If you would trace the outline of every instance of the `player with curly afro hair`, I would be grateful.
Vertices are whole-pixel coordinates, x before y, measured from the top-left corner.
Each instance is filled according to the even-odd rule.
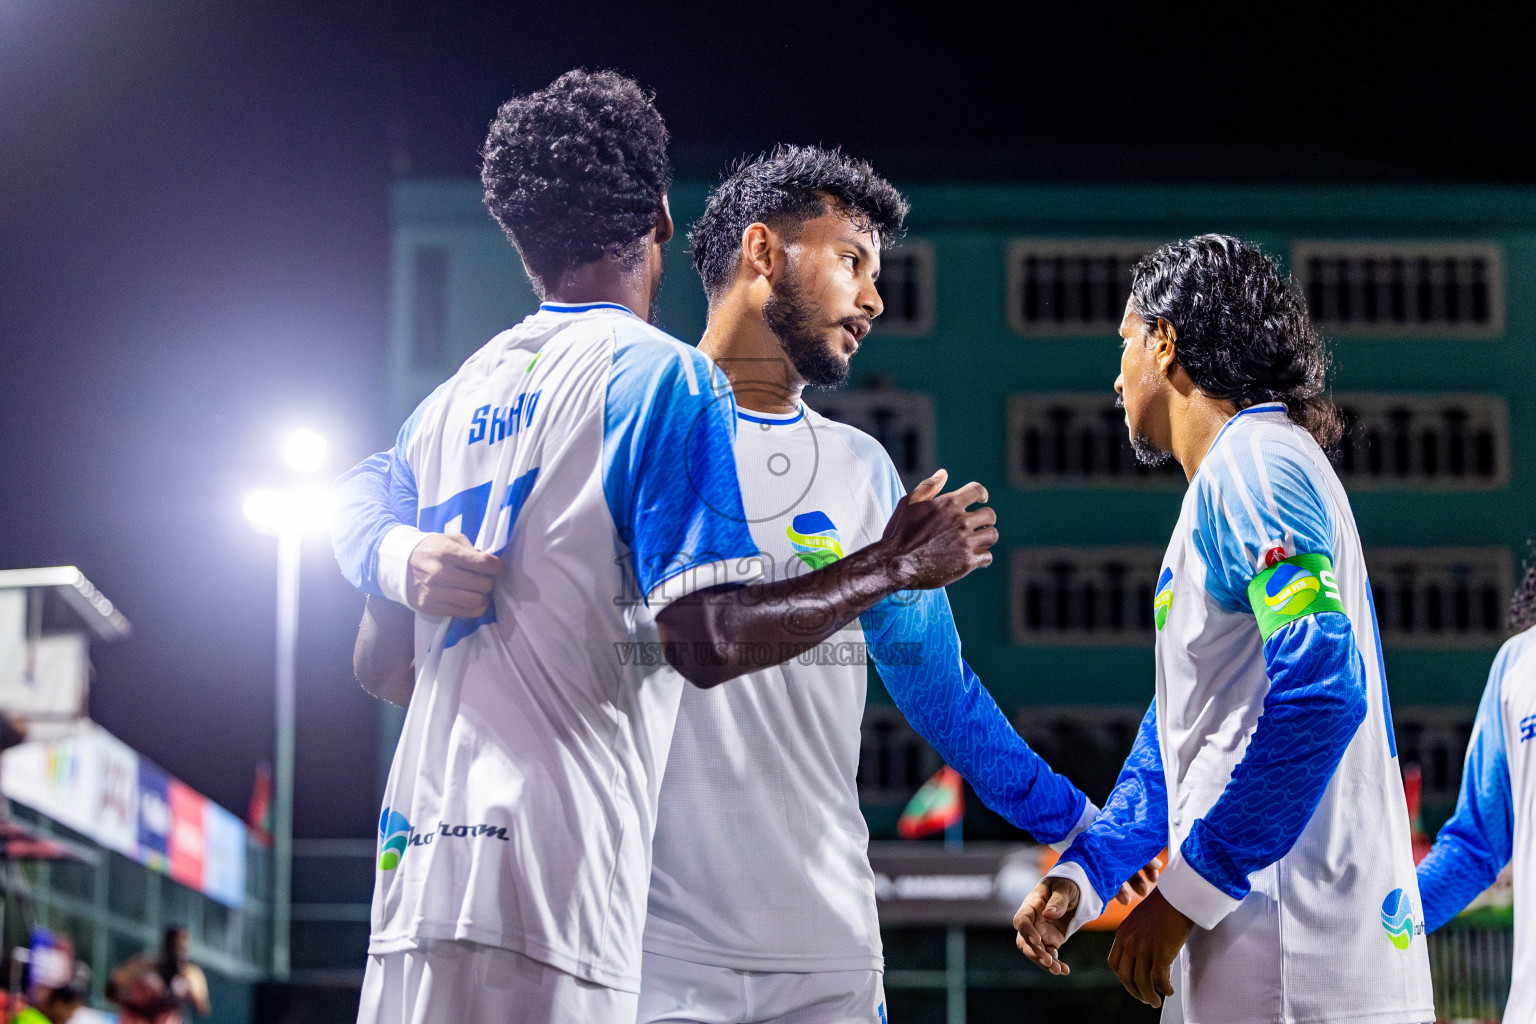
[[[540,91],[508,100],[499,108],[481,152],[485,204],[520,255],[541,295],[577,268],[606,258],[633,272],[644,261],[649,237],[663,244],[673,233],[666,197],[673,171],[667,152],[669,133],[649,94],[630,78],[611,71],[571,70]]]

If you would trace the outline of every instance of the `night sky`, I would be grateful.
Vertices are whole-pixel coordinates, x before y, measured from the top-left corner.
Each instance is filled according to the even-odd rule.
[[[399,173],[473,175],[478,145],[498,102],[577,65],[618,67],[652,88],[672,130],[680,176],[713,178],[727,159],[781,141],[840,143],[901,181],[969,179],[1298,182],[1536,181],[1531,119],[1536,73],[1519,26],[1465,10],[1417,22],[1398,12],[1357,20],[1337,5],[1316,16],[1212,23],[1057,3],[1001,19],[987,7],[947,4],[920,23],[887,6],[508,3],[471,5],[0,0],[0,568],[76,563],[136,625],[130,641],[97,649],[92,716],[137,749],[223,804],[243,813],[257,761],[272,748],[274,542],[249,533],[239,507],[247,489],[284,480],[275,446],[285,428],[311,424],[333,440],[333,472],[390,442],[394,429],[382,412],[390,181]],[[375,714],[350,675],[350,648],[361,601],[340,578],[325,542],[306,551],[301,602],[298,835],[370,835],[373,814]]]

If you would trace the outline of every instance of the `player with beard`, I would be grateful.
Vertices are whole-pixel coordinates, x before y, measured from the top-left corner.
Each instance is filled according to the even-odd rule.
[[[703,688],[802,653],[896,592],[943,585],[990,561],[994,514],[967,507],[985,492],[977,484],[940,496],[937,476],[919,497],[894,506],[867,549],[795,579],[762,581],[734,464],[735,407],[718,368],[706,355],[646,324],[672,223],[665,198],[671,175],[665,126],[646,92],[616,73],[575,71],[501,106],[482,153],[487,206],[517,249],[542,300],[539,310],[483,345],[405,421],[394,448],[348,473],[335,547],[347,577],[376,596],[409,597],[410,560],[419,548],[468,547],[467,565],[511,567],[454,618],[420,614],[360,638],[362,674],[394,657],[414,690],[385,789],[366,974],[358,1019],[372,1024],[633,1022],[637,1008],[656,807],[684,680]],[[369,630],[387,603],[369,599]]]
[[[1176,458],[1190,481],[1155,590],[1155,698],[1103,813],[1073,843],[1015,915],[1019,947],[1034,963],[1062,975],[1059,947],[1151,852],[1168,846],[1172,856],[1155,889],[1119,926],[1108,962],[1129,992],[1163,1011],[1163,1022],[1262,1024],[1335,1021],[1417,1024],[1435,1016],[1410,838],[1370,581],[1348,498],[1323,449],[1338,437],[1338,416],[1324,390],[1328,355],[1297,290],[1258,247],[1228,236],[1206,235],[1162,246],[1137,263],[1123,320],[1121,373],[1115,383],[1139,455]]]
[[[871,1022],[884,1020],[883,964],[866,825],[858,804],[856,777],[866,688],[865,651],[914,728],[969,781],[986,804],[1042,841],[1063,843],[1092,820],[1097,810],[1075,786],[1051,770],[1021,739],[965,662],[945,593],[936,590],[895,594],[800,658],[754,671],[737,684],[684,692],[661,792],[645,938],[639,1020],[647,1022]],[[899,238],[908,204],[869,164],[817,147],[782,147],[736,168],[711,196],[691,235],[694,262],[709,297],[709,321],[700,346],[728,375],[737,407],[736,458],[746,517],[769,579],[797,578],[874,543],[904,490],[890,457],[869,435],[821,416],[801,401],[806,386],[835,387],[846,381],[851,359],[883,308],[875,285],[882,251]],[[1149,888],[1156,868],[1133,881],[1137,892]],[[429,600],[433,573],[425,565],[421,574]],[[930,479],[913,494],[919,498],[940,485]]]

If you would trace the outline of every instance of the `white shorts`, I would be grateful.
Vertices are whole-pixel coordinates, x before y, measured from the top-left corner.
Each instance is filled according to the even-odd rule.
[[[887,1024],[882,971],[868,970],[793,973],[746,971],[700,964],[648,952],[643,954],[639,1024],[737,1024],[742,1021],[782,1024]]]
[[[638,994],[606,988],[509,950],[461,941],[434,941],[418,949],[369,956],[361,996],[358,1024],[609,1024],[632,1024],[636,1019]]]

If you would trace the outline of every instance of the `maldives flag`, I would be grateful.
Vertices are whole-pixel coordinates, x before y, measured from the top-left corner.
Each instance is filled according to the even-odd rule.
[[[257,765],[255,782],[248,806],[246,823],[256,838],[263,845],[271,846],[273,790],[271,765],[263,760]]]
[[[960,775],[951,767],[946,764],[917,791],[904,810],[898,821],[898,833],[901,838],[912,839],[946,829],[962,820],[964,810],[962,781]]]

